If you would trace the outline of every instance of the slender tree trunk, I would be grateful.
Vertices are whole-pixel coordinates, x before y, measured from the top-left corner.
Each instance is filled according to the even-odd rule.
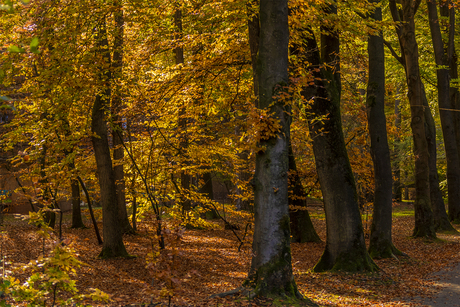
[[[102,245],[103,243],[102,239],[100,235],[99,229],[92,209],[92,202],[88,191],[81,177],[77,176],[77,179],[81,186],[84,192],[86,197],[91,218],[94,228],[95,232],[98,242],[99,245]]]
[[[346,149],[342,128],[340,109],[340,97],[341,91],[339,65],[339,36],[329,28],[323,27],[322,32],[324,33],[321,41],[323,57],[321,61],[317,43],[311,30],[307,29],[310,33],[306,33],[304,37],[307,45],[305,59],[312,65],[309,69],[313,79],[314,84],[304,88],[302,94],[306,101],[313,100],[308,113],[309,127],[313,144],[316,166],[325,206],[327,230],[326,248],[314,271],[338,270],[349,271],[373,271],[379,269],[369,255],[366,248],[362,224],[357,199],[356,187]],[[327,14],[337,14],[337,9],[334,4],[325,9]]]
[[[401,115],[400,104],[399,89],[399,85],[397,85],[396,93],[395,106],[395,125],[397,132],[394,142],[393,155],[393,171],[394,175],[393,188],[394,194],[393,198],[398,202],[402,202],[402,190],[401,177],[400,154],[401,156],[400,150],[401,138],[400,140],[401,128]]]
[[[118,206],[115,181],[108,139],[107,119],[106,114],[109,110],[109,101],[111,94],[110,86],[111,74],[108,67],[99,67],[100,73],[100,79],[104,84],[95,99],[92,112],[92,117],[91,130],[93,134],[92,141],[95,155],[100,189],[102,210],[103,210],[103,236],[104,240],[102,250],[99,257],[103,258],[124,257],[129,256],[125,248],[122,238],[122,233],[119,224]],[[108,45],[107,33],[104,19],[98,27],[97,39],[102,65],[110,65],[110,57]]]
[[[186,113],[186,104],[184,102],[179,111],[179,145],[181,158],[184,162],[182,163],[183,167],[188,165],[187,156],[188,141],[187,134],[187,125],[188,121]],[[184,64],[184,52],[181,39],[182,39],[182,10],[178,7],[175,12],[174,16],[175,34],[176,46],[174,50],[175,54],[175,64],[177,65]],[[190,174],[186,170],[181,170],[180,174],[181,192],[181,198],[182,210],[185,220],[187,220],[187,213],[191,208],[191,202],[188,196],[191,184]]]
[[[260,149],[256,154],[256,169],[254,178],[255,184],[254,191],[255,220],[253,244],[253,256],[248,279],[254,288],[255,295],[265,296],[275,296],[301,297],[296,285],[292,272],[290,242],[289,212],[288,197],[288,160],[289,128],[290,120],[284,101],[276,98],[288,81],[288,43],[289,37],[287,0],[261,0],[259,13],[260,19],[260,39],[258,61],[259,99],[258,108],[269,112],[269,116],[276,119],[282,127],[273,136],[261,130],[261,138],[258,144]]]
[[[289,181],[288,179],[289,187],[289,209],[291,224],[291,241],[299,243],[312,242],[321,242],[321,240],[313,226],[307,207],[307,195],[297,171],[294,154],[292,149],[291,142],[289,144]]]
[[[120,84],[119,84],[122,78],[123,62],[123,50],[124,22],[123,9],[121,2],[117,1],[115,7],[118,9],[114,13],[115,27],[113,57],[112,66],[114,85],[114,89],[112,97],[112,126],[113,152],[114,167],[113,165],[114,178],[116,186],[119,218],[119,226],[124,234],[131,233],[135,233],[129,222],[126,205],[125,181],[123,165],[124,151],[122,144],[123,130],[121,117],[119,114],[122,108],[122,104]]]
[[[71,180],[72,203],[72,223],[71,228],[86,228],[82,220],[81,208],[80,205],[81,201],[80,194],[80,189],[79,185],[78,180],[74,179]]]
[[[440,21],[438,18],[436,0],[427,0],[429,16],[429,21],[436,64],[439,66],[436,71],[437,75],[438,102],[446,156],[447,168],[448,200],[449,216],[452,222],[457,219],[460,221],[460,163],[459,154],[457,148],[457,143],[453,111],[451,109],[450,95],[449,91],[450,85],[450,75],[448,67],[452,60],[454,42],[453,39],[454,24],[452,24],[452,37],[449,37],[449,41],[445,50],[441,32]],[[453,12],[453,8],[449,11]],[[451,19],[454,20],[454,15]]]
[[[390,0],[390,7],[393,17],[396,22],[400,21],[400,15],[403,21],[397,26],[397,32],[402,50],[405,65],[406,77],[411,114],[411,124],[414,146],[415,168],[415,175],[416,197],[414,206],[415,212],[415,225],[413,233],[413,237],[421,237],[436,238],[436,234],[434,228],[433,214],[431,208],[429,177],[429,167],[428,146],[425,131],[425,119],[422,95],[422,83],[420,78],[418,45],[417,44],[415,34],[415,24],[414,17],[421,0],[402,0],[402,9],[398,11],[396,0]]]
[[[370,139],[371,139],[371,152],[374,168],[374,176],[375,180],[373,214],[371,228],[369,252],[372,258],[387,258],[394,257],[395,254],[403,254],[393,246],[392,237],[392,178],[390,154],[387,137],[385,110],[384,108],[385,94],[385,72],[383,36],[381,32],[377,35],[370,35],[368,39],[369,73],[366,102],[367,106],[367,115]],[[382,12],[380,7],[377,7],[371,17],[377,21],[382,21]],[[380,2],[380,0],[373,0],[374,4]]]

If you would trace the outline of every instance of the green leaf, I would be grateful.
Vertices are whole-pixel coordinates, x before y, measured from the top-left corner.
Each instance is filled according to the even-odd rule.
[[[20,48],[14,45],[13,45],[9,47],[8,47],[7,51],[11,53],[22,53],[26,51],[22,48]]]
[[[34,37],[31,42],[30,45],[31,48],[37,48],[39,44],[39,40],[38,37]]]
[[[38,54],[39,52],[38,48],[39,44],[39,40],[38,37],[34,37],[31,42],[30,44],[30,48],[31,52]]]
[[[0,100],[7,101],[11,101],[12,99],[6,96],[0,96]]]

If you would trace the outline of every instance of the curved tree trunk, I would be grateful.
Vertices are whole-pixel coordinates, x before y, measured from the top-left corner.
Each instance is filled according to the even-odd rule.
[[[310,71],[314,80],[314,84],[304,88],[302,94],[306,101],[313,98],[313,102],[310,107],[308,117],[317,171],[324,200],[327,226],[326,248],[314,271],[339,270],[351,272],[356,271],[373,271],[379,269],[367,253],[360,213],[357,200],[356,188],[343,137],[340,109],[340,97],[341,91],[339,65],[339,35],[328,28],[322,27],[323,33],[321,42],[323,58],[322,62],[328,65],[322,65],[316,41],[311,30],[307,29],[304,38],[307,45],[305,59],[312,64]],[[337,14],[337,7],[332,5],[325,11],[330,14]]]
[[[263,130],[258,145],[260,149],[256,154],[256,169],[254,177],[255,184],[254,191],[255,220],[253,244],[253,254],[248,281],[254,288],[254,294],[264,296],[276,296],[301,297],[296,285],[292,272],[290,242],[289,212],[288,199],[288,159],[289,129],[290,119],[283,101],[276,99],[276,96],[288,82],[288,43],[289,37],[287,0],[260,0],[260,40],[258,60],[259,100],[258,108],[268,111],[269,116],[277,120],[282,128],[272,136]]]
[[[96,161],[98,178],[99,182],[103,215],[103,246],[99,257],[103,258],[124,257],[129,256],[125,248],[122,238],[122,233],[119,224],[118,206],[115,181],[112,163],[108,141],[108,134],[106,113],[109,109],[109,101],[111,93],[110,86],[111,74],[107,67],[99,67],[101,81],[105,83],[98,94],[96,96],[92,112],[92,117],[91,130],[93,134],[92,140]],[[97,39],[100,55],[106,65],[110,63],[110,56],[108,46],[107,33],[104,19],[98,27]]]
[[[371,139],[371,152],[374,168],[374,175],[375,181],[373,214],[370,238],[369,253],[372,258],[387,258],[394,257],[395,254],[403,254],[393,246],[392,237],[392,176],[390,154],[387,137],[385,110],[384,111],[385,89],[385,74],[384,49],[382,33],[378,35],[370,35],[368,39],[369,73],[366,102],[367,106],[367,115],[370,139]],[[372,15],[372,19],[382,21],[382,16],[381,8],[377,7]],[[381,0],[374,0],[373,2],[378,2]]]

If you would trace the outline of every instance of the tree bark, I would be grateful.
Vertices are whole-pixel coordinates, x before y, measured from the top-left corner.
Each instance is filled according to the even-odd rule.
[[[429,16],[429,21],[433,45],[436,65],[440,66],[436,69],[437,77],[438,102],[446,156],[447,171],[448,199],[449,217],[451,221],[460,220],[460,161],[458,152],[453,111],[451,109],[450,95],[449,91],[450,85],[450,75],[448,67],[451,62],[453,43],[454,45],[453,36],[448,38],[447,49],[444,48],[439,20],[437,10],[436,0],[427,0],[427,4]],[[450,9],[453,15],[453,8]]]
[[[258,108],[269,111],[269,116],[279,121],[281,128],[275,135],[267,135],[261,130],[262,136],[258,143],[259,150],[256,154],[256,168],[254,178],[255,185],[254,190],[255,222],[253,244],[253,256],[248,281],[254,288],[254,294],[262,296],[276,296],[301,297],[292,274],[288,198],[288,159],[289,129],[290,119],[284,102],[276,97],[288,83],[288,43],[289,37],[287,0],[261,0],[259,13],[260,19],[260,36],[258,62],[259,97]]]
[[[434,223],[430,197],[428,144],[426,139],[424,110],[422,96],[422,83],[420,78],[418,45],[417,44],[415,34],[415,24],[414,17],[421,0],[402,0],[402,10],[397,9],[396,0],[390,0],[390,7],[395,22],[399,22],[401,16],[403,21],[397,25],[397,32],[401,47],[405,64],[406,80],[408,88],[408,96],[410,104],[411,116],[411,128],[413,137],[415,165],[415,175],[416,197],[414,205],[415,213],[415,225],[413,233],[413,237],[419,237],[436,238],[436,234],[434,228]]]
[[[369,73],[366,102],[367,106],[367,116],[370,139],[371,139],[371,152],[374,168],[374,179],[375,183],[373,213],[370,238],[369,253],[372,258],[391,258],[396,254],[401,255],[402,253],[394,247],[392,240],[392,178],[390,154],[387,137],[385,110],[384,108],[385,94],[385,70],[383,37],[381,31],[378,35],[370,35],[368,39]],[[377,21],[382,21],[382,12],[380,7],[377,7],[371,15],[371,18]],[[374,4],[380,2],[380,0],[373,0]]]
[[[134,233],[134,231],[129,222],[126,205],[125,181],[123,165],[124,151],[122,144],[123,130],[121,117],[119,114],[122,108],[122,104],[120,82],[122,78],[123,60],[123,48],[124,22],[123,9],[121,3],[118,1],[114,4],[117,9],[114,13],[115,26],[113,58],[112,65],[114,88],[112,99],[112,126],[113,152],[113,159],[114,164],[113,169],[116,188],[119,219],[119,226],[121,229],[123,234]]]
[[[119,224],[118,206],[115,181],[112,163],[108,141],[108,134],[106,112],[109,112],[109,101],[111,93],[110,85],[111,75],[110,70],[106,67],[110,65],[110,58],[105,20],[103,20],[97,30],[97,41],[99,48],[99,53],[102,67],[99,67],[100,73],[100,80],[103,85],[100,90],[95,99],[92,111],[92,121],[91,125],[92,137],[92,141],[95,155],[100,189],[102,210],[103,210],[103,246],[99,257],[104,258],[125,257],[129,256],[125,248],[122,238],[122,233]]]
[[[313,226],[307,207],[307,195],[303,186],[299,174],[298,176],[294,155],[290,141],[289,146],[289,209],[291,225],[291,242],[303,243],[310,242],[321,242],[321,240]]]
[[[321,42],[323,55],[323,61],[321,61],[317,43],[311,30],[305,36],[307,45],[305,57],[311,65],[309,69],[313,79],[314,84],[304,88],[302,94],[306,101],[313,100],[308,111],[309,128],[313,142],[313,148],[318,176],[323,196],[325,207],[327,230],[326,248],[314,271],[339,270],[351,272],[356,271],[373,271],[379,269],[369,255],[366,248],[362,224],[357,199],[356,187],[348,157],[342,130],[340,107],[340,96],[341,92],[339,67],[339,35],[331,29],[323,26]],[[337,14],[337,8],[334,3],[325,10],[327,14]]]
[[[71,190],[72,196],[71,200],[72,204],[72,223],[71,228],[86,228],[82,220],[81,208],[80,205],[81,201],[80,194],[80,189],[79,185],[78,180],[75,179],[71,179]]]
[[[188,141],[187,134],[187,124],[188,120],[186,116],[186,107],[185,103],[180,107],[179,114],[179,131],[180,135],[179,140],[180,155],[183,161],[182,163],[183,167],[188,165],[187,156]],[[175,64],[177,65],[184,64],[184,52],[181,40],[182,36],[182,13],[181,8],[177,7],[174,14],[175,36],[176,43],[177,45],[174,50],[175,54]],[[191,208],[191,202],[188,196],[191,183],[190,173],[189,175],[187,171],[181,170],[180,174],[181,194],[181,199],[183,218],[187,224],[187,213]]]
[[[426,94],[423,84],[422,83],[423,95],[423,104],[425,108],[426,136],[428,145],[429,157],[429,172],[430,194],[431,205],[433,212],[434,226],[435,230],[444,231],[456,232],[456,231],[449,221],[444,202],[441,190],[440,190],[438,173],[437,168],[437,157],[436,134],[436,126],[427,101]]]
[[[400,136],[401,130],[401,113],[400,106],[399,89],[399,85],[397,85],[396,94],[397,98],[395,100],[395,108],[394,106],[395,114],[395,125],[397,132],[394,140],[393,157],[393,171],[394,175],[393,188],[393,198],[398,202],[402,202],[402,191],[401,176],[400,155],[401,155],[399,146],[401,142]]]

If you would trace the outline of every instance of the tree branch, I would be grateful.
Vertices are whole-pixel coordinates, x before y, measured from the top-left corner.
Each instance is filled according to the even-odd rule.
[[[393,56],[400,64],[404,66],[404,61],[402,57],[398,55],[394,49],[388,41],[384,40],[384,43],[387,47]]]

